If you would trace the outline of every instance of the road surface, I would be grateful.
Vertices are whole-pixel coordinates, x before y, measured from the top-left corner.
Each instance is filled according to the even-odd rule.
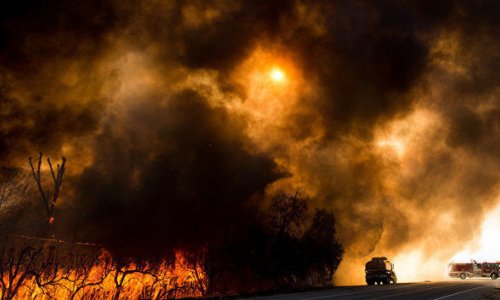
[[[379,286],[359,286],[337,287],[331,289],[297,293],[275,295],[262,297],[255,297],[251,299],[274,300],[293,300],[297,299],[310,300],[325,300],[332,299],[336,300],[345,299],[402,299],[406,300],[419,299],[433,299],[437,300],[446,299],[500,299],[500,280],[483,279],[479,280],[455,280],[439,282],[405,283],[393,285]]]

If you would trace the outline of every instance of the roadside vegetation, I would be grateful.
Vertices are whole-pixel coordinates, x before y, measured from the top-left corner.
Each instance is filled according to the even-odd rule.
[[[0,181],[0,299],[48,298],[53,299],[125,299],[133,298],[154,299],[242,294],[266,291],[281,291],[303,288],[334,286],[335,272],[343,256],[343,248],[336,239],[335,218],[333,213],[324,209],[310,209],[311,199],[301,192],[288,193],[283,191],[277,192],[255,215],[254,220],[237,237],[226,240],[216,240],[193,247],[166,249],[162,257],[125,256],[114,254],[103,245],[95,244],[91,241],[79,242],[72,239],[77,226],[68,226],[68,222],[58,222],[62,213],[72,214],[68,208],[58,212],[59,197],[63,192],[63,178],[66,160],[55,166],[47,159],[48,168],[43,168],[43,157],[41,153],[37,161],[30,160],[30,170],[16,169],[2,169]],[[80,220],[71,215],[70,219]],[[185,220],[192,223],[197,220]]]

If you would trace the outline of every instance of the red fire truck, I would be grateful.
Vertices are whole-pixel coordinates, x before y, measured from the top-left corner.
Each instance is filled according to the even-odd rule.
[[[450,263],[448,266],[448,273],[450,277],[463,279],[475,277],[489,277],[494,280],[498,279],[500,272],[500,262],[487,262],[479,263],[473,260],[469,263]]]

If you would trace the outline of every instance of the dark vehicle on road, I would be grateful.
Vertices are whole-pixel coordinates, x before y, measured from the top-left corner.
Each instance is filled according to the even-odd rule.
[[[397,283],[397,277],[394,271],[394,265],[385,257],[374,257],[365,264],[366,283],[369,285],[380,284],[378,285],[385,284],[383,285],[389,284],[393,284]]]

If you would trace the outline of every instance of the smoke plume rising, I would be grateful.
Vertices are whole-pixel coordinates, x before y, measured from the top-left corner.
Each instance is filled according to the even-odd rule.
[[[439,270],[465,243],[477,241],[484,216],[498,205],[500,174],[500,53],[500,7],[496,1],[314,1],[152,1],[137,3],[130,1],[50,1],[46,3],[23,1],[0,8],[0,167],[27,166],[26,158],[40,151],[54,157],[65,155],[68,160],[68,175],[60,215],[80,240],[94,240],[121,251],[156,254],[169,248],[197,247],[208,243],[222,243],[246,232],[275,190],[302,190],[311,197],[311,206],[332,210],[336,216],[339,237],[346,250],[344,269],[356,268],[352,278],[341,270],[337,273],[338,283],[359,282],[363,277],[361,261],[376,254],[396,258],[396,269],[409,261],[437,261],[428,270]],[[278,82],[268,75],[276,67],[284,74]]]

